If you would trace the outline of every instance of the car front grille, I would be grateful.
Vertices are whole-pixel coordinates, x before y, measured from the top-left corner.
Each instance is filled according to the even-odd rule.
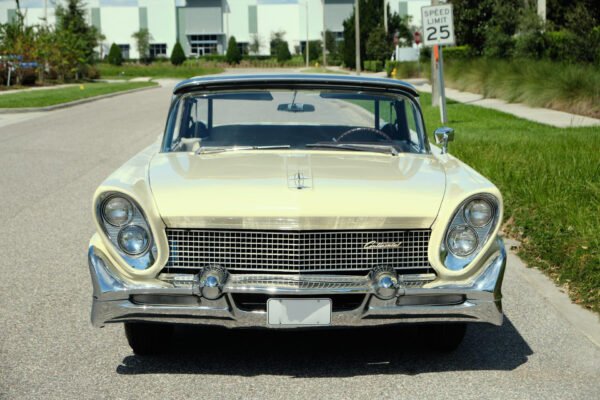
[[[432,272],[428,259],[428,247],[431,230],[335,231],[271,231],[174,229],[170,228],[166,230],[170,251],[166,269],[185,270],[202,268],[209,265],[220,265],[232,271],[277,272],[335,272],[368,270],[376,266],[386,265],[405,272]]]

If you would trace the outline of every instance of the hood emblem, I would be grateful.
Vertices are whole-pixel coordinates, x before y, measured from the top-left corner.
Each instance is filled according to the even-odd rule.
[[[396,249],[401,247],[402,246],[402,242],[384,242],[370,241],[365,244],[363,248],[367,250],[372,249]]]
[[[306,176],[302,171],[298,171],[297,173],[293,174],[288,177],[288,187],[300,190],[303,189],[310,188],[312,179]]]

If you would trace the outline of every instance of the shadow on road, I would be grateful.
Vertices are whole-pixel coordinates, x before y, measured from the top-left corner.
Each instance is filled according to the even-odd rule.
[[[512,370],[524,363],[533,352],[507,317],[501,327],[482,325],[470,325],[462,346],[453,353],[445,354],[431,351],[421,338],[416,327],[395,327],[293,332],[268,330],[232,330],[186,326],[179,327],[165,355],[153,357],[127,356],[117,368],[116,373],[128,375],[165,373],[254,376],[259,375],[281,375],[299,377],[346,377],[375,374],[398,374],[415,375],[429,372],[471,370]]]

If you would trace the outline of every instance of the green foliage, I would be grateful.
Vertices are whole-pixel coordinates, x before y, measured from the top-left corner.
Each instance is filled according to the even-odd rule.
[[[237,41],[236,40],[234,36],[231,36],[228,42],[228,45],[226,55],[226,61],[230,64],[239,64],[242,58],[242,55],[238,47]]]
[[[178,41],[176,43],[172,51],[170,58],[171,63],[176,66],[182,65],[185,62],[186,58],[185,54],[181,45]]]
[[[0,108],[42,107],[54,105],[78,100],[91,97],[129,90],[145,87],[156,86],[156,82],[126,82],[122,83],[87,83],[81,86],[77,85],[40,91],[24,91],[12,93],[8,93],[0,96]]]
[[[445,63],[445,81],[448,86],[465,91],[480,93],[487,97],[500,98],[510,102],[516,102],[525,103],[535,107],[543,107],[592,116],[596,118],[600,118],[600,69],[592,65],[584,64],[569,64],[546,61],[522,60],[493,60],[481,58],[468,60],[457,60]]]
[[[59,3],[56,7],[55,12],[57,22],[56,27],[57,32],[63,31],[69,33],[66,37],[72,47],[71,51],[78,54],[71,59],[78,59],[82,60],[79,64],[94,63],[94,49],[98,44],[98,32],[96,28],[88,24],[86,16],[86,5],[84,0],[66,0],[66,7]]]
[[[364,63],[364,67],[365,71],[375,72],[379,72],[383,70],[383,62],[379,60],[365,60]]]
[[[421,76],[420,68],[422,68],[418,62],[404,62],[392,61],[388,60],[385,65],[385,69],[387,76],[399,79],[417,78]],[[429,64],[425,64],[424,68],[428,68]],[[393,77],[394,69],[396,73]]]
[[[456,129],[458,139],[450,147],[450,152],[487,177],[499,187],[504,197],[506,230],[521,241],[520,255],[532,266],[538,267],[550,274],[558,283],[568,284],[571,297],[600,313],[600,185],[598,179],[598,150],[600,146],[600,135],[597,127],[581,128],[557,128],[535,123],[493,110],[458,103],[448,102],[449,125]],[[430,95],[422,95],[421,103],[427,127],[430,134],[439,124],[439,109],[431,106]],[[562,69],[554,75],[563,73]],[[491,148],[494,156],[490,157]]]
[[[383,26],[383,0],[359,0],[360,18],[360,50],[361,60],[369,58],[367,53],[369,36],[379,26]],[[408,44],[412,43],[412,34],[408,26],[409,21],[408,18],[402,18],[395,14],[390,14],[390,9],[388,4],[387,12],[388,16],[388,31],[382,36],[378,33],[380,39],[384,37],[383,43],[390,49],[394,33],[399,32],[401,38]],[[343,62],[347,67],[356,68],[355,51],[355,14],[353,10],[352,15],[343,22],[344,29]],[[388,57],[383,57],[382,61]]]
[[[107,59],[108,62],[112,65],[120,66],[123,62],[123,59],[121,50],[117,44],[113,43],[112,42]]]
[[[309,41],[309,48],[308,46],[309,54],[309,60],[310,62],[315,61],[320,59],[322,55],[322,42],[319,40],[315,40],[313,41]],[[303,52],[302,53],[303,58],[306,59],[306,47],[305,47]]]
[[[184,79],[196,76],[219,73],[223,72],[223,69],[197,60],[187,60],[183,65],[177,66],[173,66],[169,61],[163,62],[154,62],[149,65],[130,63],[124,64],[121,66],[117,66],[102,63],[97,65],[98,71],[103,78],[129,78],[142,77],[165,78],[175,78]]]
[[[139,55],[140,61],[148,61],[149,55],[150,41],[153,39],[148,29],[143,28],[131,35],[136,41],[136,45]]]
[[[270,43],[270,49],[271,55],[274,55],[279,63],[286,62],[292,58],[289,48],[288,42],[284,40],[285,32],[281,31],[277,32],[273,32]]]
[[[469,59],[473,56],[471,48],[466,45],[461,46],[444,47],[443,52],[443,57],[445,61],[460,60],[465,60]]]
[[[382,66],[385,60],[390,58],[390,54],[392,53],[392,43],[387,40],[387,34],[383,26],[384,25],[378,25],[371,31],[368,37],[366,45],[366,55],[369,59],[374,60],[380,61]],[[367,69],[366,65],[364,69]]]
[[[257,34],[253,34],[251,38],[251,41],[249,45],[249,52],[253,55],[257,55],[259,54],[262,43],[260,36]]]

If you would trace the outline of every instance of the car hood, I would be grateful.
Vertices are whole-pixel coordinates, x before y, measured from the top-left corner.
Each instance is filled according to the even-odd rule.
[[[226,229],[296,229],[301,230],[336,229],[384,229],[429,228],[437,216],[445,189],[445,172],[435,156],[420,154],[401,154],[397,156],[362,152],[353,153],[337,151],[302,151],[250,150],[198,155],[191,153],[159,153],[150,161],[149,182],[159,212],[167,227]]]

